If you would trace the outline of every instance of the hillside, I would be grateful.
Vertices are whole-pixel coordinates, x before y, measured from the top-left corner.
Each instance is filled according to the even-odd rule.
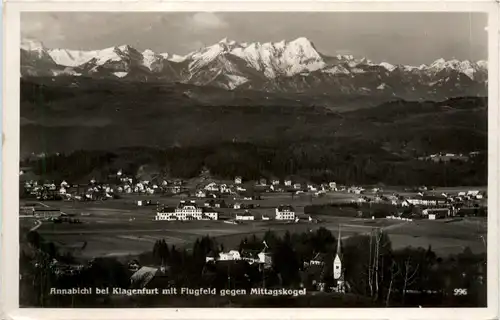
[[[210,87],[200,87],[184,84],[125,83],[113,81],[80,78],[77,82],[34,82],[22,81],[21,114],[21,157],[42,153],[61,153],[69,155],[78,150],[85,151],[67,159],[63,157],[52,163],[48,160],[39,163],[40,174],[67,174],[79,178],[95,170],[127,165],[133,170],[146,163],[154,163],[167,172],[186,177],[196,176],[204,165],[209,166],[214,173],[229,178],[240,173],[253,178],[262,175],[284,175],[296,173],[310,177],[341,176],[343,181],[362,181],[377,182],[390,179],[394,184],[406,183],[410,176],[415,183],[424,184],[426,177],[431,177],[436,185],[459,184],[466,180],[470,185],[481,183],[487,175],[485,157],[463,164],[453,164],[456,174],[438,164],[431,164],[415,159],[439,152],[464,153],[487,150],[487,99],[474,97],[449,99],[441,102],[392,100],[373,105],[375,100],[356,97],[335,107],[314,105],[314,97],[298,99],[294,96],[277,94],[265,96],[249,91],[238,93]],[[75,173],[74,166],[81,166],[81,159],[94,157],[88,154],[91,150],[108,152],[97,167],[88,166]]]

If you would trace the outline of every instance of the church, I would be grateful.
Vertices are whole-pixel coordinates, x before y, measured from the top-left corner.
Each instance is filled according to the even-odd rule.
[[[337,251],[333,263],[333,285],[331,288],[332,292],[345,293],[345,286],[344,269],[342,263],[341,241],[341,237],[340,226],[339,227],[339,233],[338,238]]]

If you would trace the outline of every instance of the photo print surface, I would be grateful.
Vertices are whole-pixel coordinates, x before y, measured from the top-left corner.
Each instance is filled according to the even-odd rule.
[[[51,308],[247,307],[288,308],[486,307],[487,300],[488,100],[488,17],[487,13],[445,12],[25,12],[21,13],[19,229],[19,303],[21,307]]]

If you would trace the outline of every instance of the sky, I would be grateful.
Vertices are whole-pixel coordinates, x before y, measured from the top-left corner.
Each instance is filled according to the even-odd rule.
[[[272,42],[284,40],[290,41],[299,37],[306,37],[311,40],[319,52],[327,55],[346,54],[367,58],[375,62],[416,65],[431,63],[440,58],[478,61],[487,58],[487,17],[486,13],[400,12],[293,12],[224,12],[220,13],[200,12],[165,13],[153,12],[24,12],[21,17],[21,37],[40,40],[48,48],[59,48],[83,50],[93,50],[128,44],[140,50],[150,49],[158,53],[185,54],[217,42],[224,38],[241,42]]]

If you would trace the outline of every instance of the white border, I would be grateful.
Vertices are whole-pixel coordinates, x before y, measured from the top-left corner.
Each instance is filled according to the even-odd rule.
[[[473,1],[437,2],[422,1],[414,2],[404,1],[394,2],[384,1],[372,2],[365,0],[354,2],[341,1],[333,2],[322,0],[307,2],[285,1],[266,2],[262,1],[244,2],[227,0],[216,2],[157,2],[129,0],[101,0],[94,2],[82,2],[57,0],[49,2],[34,2],[38,0],[19,0],[21,1],[4,3],[4,83],[3,125],[4,139],[3,143],[2,202],[2,220],[1,299],[1,308],[6,318],[21,319],[135,319],[145,318],[152,319],[174,318],[179,319],[266,319],[273,318],[322,319],[326,318],[359,319],[363,318],[376,319],[498,319],[498,290],[499,286],[498,241],[498,197],[498,170],[499,166],[497,129],[499,124],[498,104],[499,46],[499,8],[496,2]],[[488,194],[489,219],[488,226],[488,308],[411,308],[389,309],[382,308],[372,309],[326,309],[322,308],[298,309],[210,309],[206,308],[166,309],[18,309],[19,287],[19,272],[18,259],[19,242],[18,213],[19,203],[18,192],[20,115],[19,111],[20,19],[20,11],[226,11],[426,11],[452,11],[485,12],[489,13],[489,96],[488,133],[489,137]]]

